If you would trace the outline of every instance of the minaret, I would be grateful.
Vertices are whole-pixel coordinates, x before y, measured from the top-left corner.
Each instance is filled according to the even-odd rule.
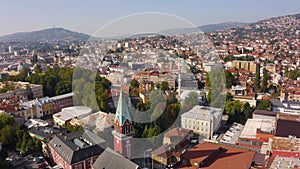
[[[121,89],[116,112],[114,123],[114,129],[112,133],[114,137],[114,150],[122,155],[127,158],[130,159],[132,158],[133,150],[133,126],[131,116],[128,108],[127,101],[124,96],[123,93],[122,89]]]

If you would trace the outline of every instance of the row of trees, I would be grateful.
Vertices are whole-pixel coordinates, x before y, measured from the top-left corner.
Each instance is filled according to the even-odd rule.
[[[229,124],[233,124],[231,123],[236,122],[244,125],[248,118],[252,118],[252,113],[253,115],[254,110],[263,110],[272,111],[272,105],[270,100],[261,100],[256,108],[255,107],[251,107],[249,103],[248,102],[244,103],[238,100],[228,99],[226,102],[224,110],[224,113],[228,115],[229,117],[228,121],[226,122]]]
[[[266,69],[264,67],[263,72],[263,77],[261,82],[260,78],[261,80],[260,75],[260,67],[261,66],[257,65],[256,70],[254,82],[254,91],[257,92],[262,92],[266,93],[268,90],[268,80],[272,79],[270,78],[272,77],[268,74]]]
[[[46,69],[45,72],[41,72],[41,68],[37,65],[34,70],[34,73],[30,74],[28,68],[23,68],[19,75],[13,76],[9,76],[7,80],[18,81],[26,81],[33,84],[39,84],[43,85],[43,91],[44,95],[50,97],[54,96],[68,93],[72,92],[73,85],[76,92],[74,94],[75,103],[78,105],[83,105],[91,107],[94,111],[100,110],[105,112],[109,112],[109,108],[108,104],[109,100],[108,89],[110,90],[111,82],[95,73],[89,70],[81,69],[76,67],[75,76],[73,80],[74,68],[68,68],[70,67],[61,68],[57,66],[50,68]],[[28,96],[33,94],[28,90]],[[74,84],[71,83],[74,82]]]
[[[30,73],[29,69],[25,67],[23,68],[22,69],[18,75],[8,77],[7,80],[16,81],[26,81],[33,84],[39,84],[43,85],[43,91],[45,96],[49,96],[50,97],[71,92],[72,90],[72,82],[73,68],[60,68],[57,66],[52,67],[54,68],[49,68],[44,71],[46,72],[41,72],[41,69],[39,65],[37,65],[34,70],[34,73],[30,74]]]

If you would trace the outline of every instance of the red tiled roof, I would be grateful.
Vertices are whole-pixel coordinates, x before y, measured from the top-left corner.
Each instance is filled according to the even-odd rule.
[[[213,169],[249,169],[252,163],[255,153],[255,152],[227,145],[205,142],[197,145],[183,154],[181,157],[182,160],[186,160],[188,161],[186,165],[184,166],[179,167],[179,168],[190,169],[199,168],[200,164],[204,166],[200,168]]]

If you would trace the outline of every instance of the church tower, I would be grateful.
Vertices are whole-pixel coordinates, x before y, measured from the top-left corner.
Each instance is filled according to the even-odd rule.
[[[121,89],[119,98],[115,117],[114,122],[114,129],[112,133],[114,137],[114,150],[122,155],[127,158],[130,159],[132,158],[133,150],[133,126],[132,121],[128,107],[127,102],[127,98],[126,100]]]

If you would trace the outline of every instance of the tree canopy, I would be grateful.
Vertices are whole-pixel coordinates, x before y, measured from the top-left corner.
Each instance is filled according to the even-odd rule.
[[[270,100],[261,100],[256,108],[258,110],[263,110],[272,111],[272,104]]]

